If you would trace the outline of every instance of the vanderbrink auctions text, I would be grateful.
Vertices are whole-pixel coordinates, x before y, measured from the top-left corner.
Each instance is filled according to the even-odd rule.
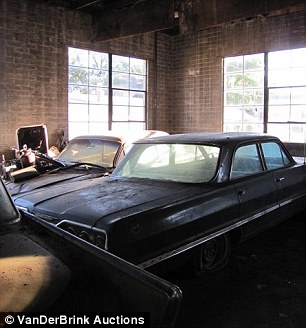
[[[117,314],[98,314],[92,313],[75,315],[65,314],[39,314],[31,313],[23,314],[17,313],[15,314],[5,314],[2,318],[6,327],[11,326],[11,327],[23,325],[53,325],[51,326],[58,325],[91,325],[109,327],[116,327],[120,326],[127,327],[150,327],[149,313]]]

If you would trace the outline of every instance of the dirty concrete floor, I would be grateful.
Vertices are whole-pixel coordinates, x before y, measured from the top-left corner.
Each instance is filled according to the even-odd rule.
[[[190,277],[183,272],[168,274],[166,278],[181,288],[183,292],[183,301],[175,328],[295,328],[306,328],[306,224],[305,213],[303,213],[262,234],[232,249],[231,259],[227,267],[207,277],[196,278]]]

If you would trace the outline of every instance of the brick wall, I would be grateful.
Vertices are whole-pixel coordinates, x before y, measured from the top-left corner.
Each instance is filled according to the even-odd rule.
[[[169,36],[152,33],[112,41],[95,43],[91,41],[91,17],[83,13],[72,12],[56,7],[37,5],[33,1],[1,0],[0,5],[0,107],[0,154],[4,154],[9,158],[11,146],[15,146],[15,131],[19,126],[39,124],[43,123],[47,125],[50,145],[56,141],[57,131],[63,129],[67,134],[67,97],[68,59],[67,52],[68,46],[143,58],[148,60],[150,78],[148,82],[150,89],[148,96],[148,128],[165,130],[168,126],[164,109],[169,107],[172,100],[165,87],[171,85],[171,66],[167,65],[171,57],[171,40]],[[154,116],[155,111],[158,115]]]

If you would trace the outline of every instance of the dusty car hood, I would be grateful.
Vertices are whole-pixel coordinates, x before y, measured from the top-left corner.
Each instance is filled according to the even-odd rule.
[[[94,173],[86,171],[82,171],[78,170],[78,171],[69,172],[58,171],[60,172],[49,174],[51,173],[46,173],[37,177],[21,182],[16,183],[12,182],[6,182],[6,187],[9,192],[11,196],[30,191],[36,189],[53,185],[60,183],[68,182],[72,181],[88,179],[104,175],[106,173]]]
[[[178,199],[183,197],[190,196],[191,190],[189,185],[188,190],[186,194],[187,187],[183,184],[171,183],[160,183],[143,180],[139,181],[132,179],[117,180],[117,179],[104,177],[80,182],[73,182],[52,187],[52,188],[44,188],[24,194],[25,195],[13,197],[15,204],[20,207],[26,208],[31,212],[37,215],[43,214],[45,219],[58,218],[54,223],[64,219],[71,220],[94,226],[99,219],[106,219],[106,216],[110,220],[131,214],[135,214],[142,211],[169,203],[170,199]]]

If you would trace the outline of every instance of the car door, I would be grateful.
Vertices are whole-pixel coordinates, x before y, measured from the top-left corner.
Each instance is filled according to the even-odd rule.
[[[242,145],[235,151],[232,163],[230,178],[233,184],[239,199],[240,205],[240,219],[242,235],[242,240],[248,238],[252,235],[266,229],[275,224],[275,214],[278,209],[278,194],[277,185],[275,181],[273,173],[265,170],[261,159],[259,147],[255,142],[254,144]]]
[[[305,207],[305,196],[306,182],[305,173],[302,166],[293,162],[291,158],[286,152],[281,144],[274,142],[266,142],[261,145],[266,167],[268,171],[271,171],[276,182],[278,191],[279,211],[277,215],[277,221],[281,221],[304,209]]]

